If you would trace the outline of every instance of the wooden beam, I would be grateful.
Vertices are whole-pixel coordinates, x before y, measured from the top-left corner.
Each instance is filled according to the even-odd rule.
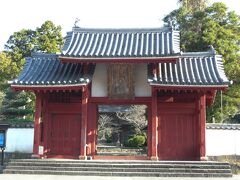
[[[39,158],[40,157],[39,150],[41,134],[41,129],[40,125],[41,119],[42,103],[42,97],[40,93],[37,93],[36,96],[35,109],[34,126],[34,137],[33,150],[33,154],[32,156],[36,158]]]
[[[88,101],[89,93],[88,86],[84,86],[82,89],[82,111],[81,116],[82,114],[81,125],[81,136],[80,153],[79,159],[84,160],[88,159],[87,158],[87,151],[86,153],[87,145],[87,128],[88,112]]]
[[[11,85],[11,88],[16,91],[23,91],[21,90],[30,91],[36,91],[41,92],[39,91],[43,92],[50,91],[48,92],[55,91],[70,91],[74,90],[76,91],[81,90],[82,86],[86,85],[85,84],[82,84],[78,85],[51,85],[53,86],[44,85],[46,86],[42,85],[43,86],[39,85],[40,86],[34,85]]]
[[[199,135],[200,151],[200,160],[205,161],[203,160],[207,160],[206,153],[206,142],[205,138],[206,134],[205,135],[206,127],[206,95],[204,94],[200,96],[199,101]]]
[[[150,159],[153,160],[158,160],[158,132],[157,128],[158,124],[158,116],[157,97],[157,89],[156,89],[152,87],[152,95],[151,108],[152,112],[151,119],[152,119],[151,124],[151,149],[151,155]]]
[[[149,105],[148,108],[148,117],[147,132],[147,141],[148,153],[148,157],[151,157],[152,151],[152,137],[151,139],[152,135],[152,112],[151,105]]]
[[[97,145],[96,147],[97,143],[97,139],[98,127],[98,106],[96,104],[92,104],[93,111],[91,113],[93,114],[92,125],[92,129],[93,127],[92,132],[93,130],[91,139],[92,141],[92,147],[91,152],[92,156],[96,155]]]
[[[174,90],[179,91],[177,90],[191,91],[206,92],[214,90],[223,90],[223,91],[227,90],[228,86],[229,85],[211,85],[207,86],[207,85],[205,86],[201,85],[203,86],[193,85],[170,85],[158,84],[150,83],[150,85],[155,87],[156,89],[161,90],[169,90],[176,91]]]
[[[97,128],[96,124],[98,123],[97,118],[97,105],[92,103],[90,105],[89,103],[88,115],[87,128],[88,126],[87,139],[87,143],[88,147],[87,150],[87,154],[88,156],[92,156],[93,157],[96,153],[95,154],[96,150],[96,143],[95,139]]]
[[[44,135],[42,136],[44,137],[43,141],[44,153],[44,157],[48,157],[49,153],[50,153],[49,144],[51,142],[47,141],[50,139],[51,133],[51,117],[49,113],[50,113],[49,106],[49,94],[45,93],[43,95],[42,93],[43,107],[43,127],[44,125],[43,132]]]
[[[111,99],[107,97],[92,97],[88,100],[92,103],[105,104],[114,104],[118,105],[119,104],[146,104],[151,103],[151,97],[136,97],[132,99]]]

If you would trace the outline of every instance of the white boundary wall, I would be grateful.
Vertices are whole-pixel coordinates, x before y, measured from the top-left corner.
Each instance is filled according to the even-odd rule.
[[[212,156],[231,155],[240,155],[240,130],[236,130],[230,129],[229,130],[225,129],[207,129],[206,132],[206,155],[208,156]]]
[[[28,153],[32,153],[33,149],[33,139],[34,129],[32,128],[9,128],[7,131],[7,135],[6,148],[5,152],[15,152]]]
[[[206,152],[207,156],[211,156],[232,155],[240,155],[240,130],[236,130],[230,129],[232,130],[214,129],[207,129],[206,132]],[[6,152],[17,152],[28,153],[32,153],[33,147],[33,135],[34,133],[33,128],[10,128],[7,132]]]

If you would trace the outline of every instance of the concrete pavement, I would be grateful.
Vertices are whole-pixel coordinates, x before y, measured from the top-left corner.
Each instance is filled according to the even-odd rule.
[[[68,176],[50,175],[31,175],[7,174],[0,174],[0,179],[3,180],[46,180],[89,180],[225,180],[223,179],[232,180],[240,180],[240,175],[233,176],[233,178],[184,178],[180,177],[176,178],[170,177],[165,178],[161,177],[124,177],[100,176]]]

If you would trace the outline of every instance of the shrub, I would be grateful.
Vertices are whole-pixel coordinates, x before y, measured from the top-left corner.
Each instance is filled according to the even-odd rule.
[[[137,135],[133,137],[128,140],[128,146],[133,147],[142,147],[145,143],[146,142],[146,138],[143,136],[141,135]]]
[[[105,133],[106,143],[112,143],[112,134],[110,132],[107,132]]]

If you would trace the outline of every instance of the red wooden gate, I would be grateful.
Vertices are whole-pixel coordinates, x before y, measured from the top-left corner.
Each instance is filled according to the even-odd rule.
[[[158,155],[159,159],[164,160],[197,160],[198,149],[197,147],[198,143],[197,124],[198,126],[197,119],[195,113],[195,108],[194,103],[163,103],[158,105],[158,116],[159,120],[158,127]]]
[[[81,114],[59,113],[53,113],[51,116],[51,123],[50,142],[50,151],[51,155],[61,155],[78,156],[80,151],[80,132]]]

